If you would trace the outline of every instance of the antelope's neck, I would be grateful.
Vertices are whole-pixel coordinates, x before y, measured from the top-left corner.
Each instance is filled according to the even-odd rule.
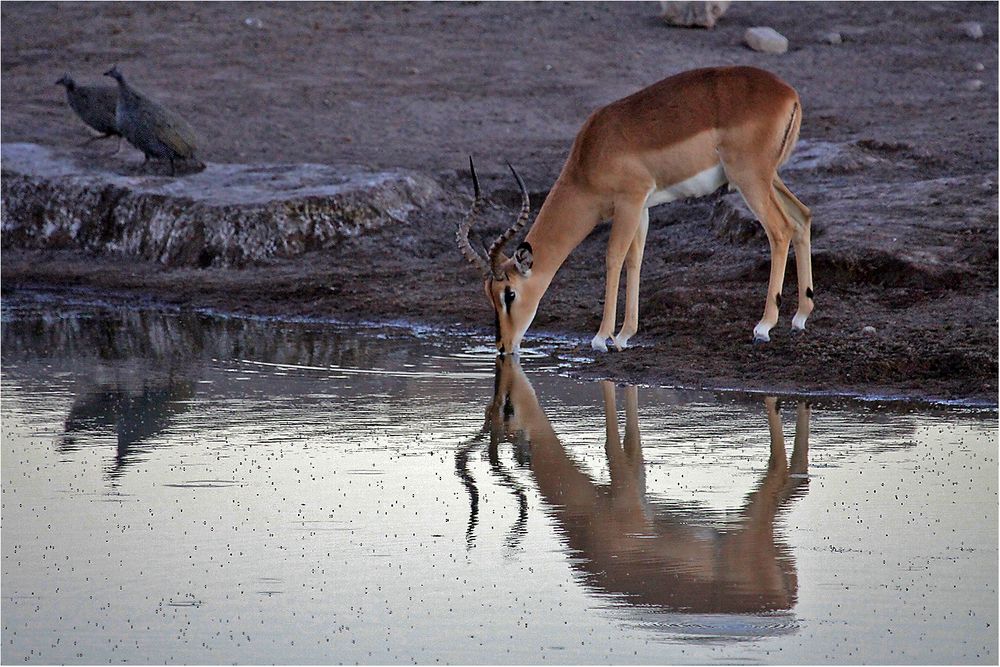
[[[537,217],[525,238],[532,248],[533,262],[532,273],[547,287],[559,268],[569,255],[587,236],[600,221],[600,206],[595,197],[574,184],[562,174],[550,191]]]
[[[565,450],[541,406],[528,380],[519,369],[512,369],[515,374],[510,390],[514,412],[513,416],[522,430],[529,434],[532,454],[531,467],[540,491],[547,500],[557,505],[572,505],[578,509],[592,503],[597,494],[591,478],[580,470]]]

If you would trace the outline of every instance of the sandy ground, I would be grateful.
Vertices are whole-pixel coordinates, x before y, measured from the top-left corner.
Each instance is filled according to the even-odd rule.
[[[591,110],[672,73],[699,66],[747,63],[774,71],[798,89],[804,105],[802,144],[846,146],[862,160],[788,172],[784,180],[813,210],[817,309],[804,336],[786,331],[794,306],[795,274],[790,265],[782,319],[768,346],[751,346],[750,333],[762,310],[769,254],[762,234],[737,234],[713,221],[717,196],[654,208],[643,273],[640,332],[634,349],[598,356],[588,348],[602,312],[604,225],[573,253],[544,300],[533,328],[572,335],[581,345],[564,352],[598,358],[580,372],[632,381],[997,399],[997,13],[991,3],[735,3],[713,31],[668,28],[658,21],[656,3],[241,4],[9,3],[2,4],[2,140],[68,146],[87,138],[53,83],[65,70],[90,83],[115,62],[137,86],[184,114],[202,137],[201,159],[213,162],[312,162],[416,169],[439,179],[453,196],[411,223],[346,242],[336,250],[239,271],[175,269],[71,253],[3,249],[3,286],[85,286],[228,310],[357,318],[397,318],[478,328],[483,344],[491,340],[492,317],[477,277],[457,253],[453,231],[469,202],[467,155],[474,152],[495,205],[487,212],[484,239],[513,219],[514,190],[503,161],[517,164],[538,206],[554,180],[578,128]],[[792,48],[782,56],[756,54],[740,44],[744,30],[766,24],[788,36]],[[982,22],[985,38],[972,40],[956,24]],[[823,44],[817,33],[840,30],[844,44]],[[98,142],[81,151],[106,154],[114,146]],[[119,160],[141,162],[138,152],[124,151]]]

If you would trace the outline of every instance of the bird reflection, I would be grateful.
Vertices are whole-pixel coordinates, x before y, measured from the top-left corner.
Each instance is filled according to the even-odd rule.
[[[591,588],[626,599],[629,603],[688,613],[756,613],[791,609],[797,601],[797,576],[791,552],[775,533],[775,516],[791,500],[807,489],[809,405],[798,403],[794,445],[790,459],[787,455],[777,401],[773,398],[763,399],[771,439],[767,466],[756,485],[737,512],[720,522],[718,516],[692,503],[669,503],[647,497],[638,413],[638,389],[626,387],[624,435],[620,433],[614,383],[601,382],[605,414],[605,452],[611,477],[609,484],[598,484],[569,456],[539,404],[531,385],[517,362],[509,358],[497,361],[495,389],[482,432],[459,451],[455,466],[469,490],[473,508],[468,535],[470,542],[478,514],[478,492],[467,466],[469,454],[487,432],[493,458],[500,442],[513,442],[574,557],[571,562]],[[520,503],[525,491],[518,486]],[[525,512],[519,528],[524,531]]]
[[[102,386],[78,395],[72,405],[64,423],[64,433],[57,448],[62,452],[76,451],[94,433],[113,432],[116,438],[116,447],[114,460],[107,474],[113,481],[121,476],[127,466],[139,459],[139,455],[147,451],[144,446],[148,441],[168,427],[174,415],[187,409],[185,401],[195,395],[193,382],[168,380],[163,384],[143,384],[141,388],[127,388],[120,386]]]

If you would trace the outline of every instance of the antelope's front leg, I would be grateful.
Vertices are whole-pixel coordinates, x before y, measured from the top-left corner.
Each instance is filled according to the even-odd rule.
[[[644,208],[639,226],[628,251],[625,261],[626,271],[626,296],[625,315],[623,325],[614,341],[619,350],[626,348],[629,339],[637,333],[638,325],[639,293],[641,267],[648,228],[649,218],[648,208]]]
[[[607,351],[607,340],[612,337],[616,321],[617,309],[617,299],[621,272],[626,256],[641,224],[644,210],[644,198],[637,203],[628,202],[616,204],[606,257],[606,286],[603,318],[598,331],[591,343],[594,350]],[[617,340],[612,340],[616,347],[620,349]]]
[[[613,506],[623,513],[634,514],[634,509],[642,507],[642,499],[645,492],[645,482],[637,413],[637,388],[632,386],[625,388],[625,408],[626,420],[624,440],[619,435],[615,385],[610,381],[602,381],[602,389],[604,401],[606,425],[606,438],[605,449],[610,477],[611,495]]]

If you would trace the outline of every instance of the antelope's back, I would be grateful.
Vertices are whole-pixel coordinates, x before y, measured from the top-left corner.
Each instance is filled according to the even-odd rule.
[[[799,102],[795,89],[775,75],[759,68],[739,66],[695,69],[671,76],[597,110],[588,119],[577,136],[568,162],[583,172],[604,170],[621,155],[634,156],[685,145],[701,135],[734,129],[765,119],[785,117],[793,102]]]

